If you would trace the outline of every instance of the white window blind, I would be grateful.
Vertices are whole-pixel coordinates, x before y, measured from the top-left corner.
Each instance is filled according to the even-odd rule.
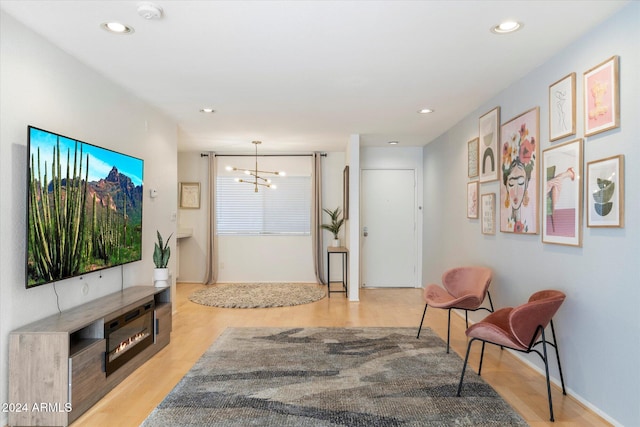
[[[289,176],[272,179],[277,189],[259,187],[258,193],[254,192],[254,186],[247,183],[236,183],[233,176],[217,176],[217,203],[216,210],[218,235],[306,235],[310,234],[311,190],[311,176]]]

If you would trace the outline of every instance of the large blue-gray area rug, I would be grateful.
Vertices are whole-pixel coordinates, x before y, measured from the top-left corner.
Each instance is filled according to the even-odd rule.
[[[225,331],[143,423],[145,427],[164,426],[296,426],[527,426],[525,422],[480,376],[466,375],[462,397],[455,397],[463,361],[454,353],[446,354],[445,343],[430,330],[425,328],[419,340],[415,338],[415,328],[230,328]]]

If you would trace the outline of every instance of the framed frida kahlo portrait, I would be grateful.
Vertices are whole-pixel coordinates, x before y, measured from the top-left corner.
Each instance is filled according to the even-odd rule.
[[[572,135],[576,134],[576,105],[575,101],[576,97],[576,91],[575,87],[576,83],[576,73],[573,72],[549,86],[549,140],[554,141]]]
[[[539,234],[538,219],[538,202],[539,198],[538,183],[539,117],[539,106],[525,112],[503,124],[500,131],[501,143],[500,221],[500,232],[524,234]]]
[[[619,127],[620,123],[619,76],[619,56],[613,56],[605,61],[584,73],[584,135],[589,136],[612,129]]]
[[[500,107],[496,107],[479,118],[479,153],[478,157],[479,165],[479,179],[480,183],[489,182],[498,180],[498,169],[499,161],[498,142],[500,139]]]
[[[583,162],[582,147],[582,138],[549,148],[543,151],[542,179],[543,183],[542,212],[543,217],[542,226],[542,242],[574,246],[582,246],[582,166]]]
[[[586,192],[587,218],[587,227],[618,227],[620,228],[624,226],[624,155],[618,155],[611,157],[587,163],[587,188]]]

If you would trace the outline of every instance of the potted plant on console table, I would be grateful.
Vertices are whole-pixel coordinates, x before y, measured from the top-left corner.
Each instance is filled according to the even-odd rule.
[[[155,287],[164,287],[169,286],[168,280],[169,278],[169,270],[167,267],[170,256],[170,252],[169,241],[172,235],[171,234],[164,244],[161,234],[157,230],[157,236],[158,242],[155,243],[153,258],[155,266],[153,278]]]
[[[338,234],[344,222],[344,218],[340,218],[341,213],[341,209],[339,206],[334,210],[332,211],[326,208],[322,209],[331,217],[331,224],[322,224],[320,227],[329,231],[333,234],[334,238],[332,246],[335,247],[340,247],[340,242]]]

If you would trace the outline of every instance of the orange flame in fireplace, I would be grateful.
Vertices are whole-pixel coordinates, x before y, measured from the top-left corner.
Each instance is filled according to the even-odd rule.
[[[149,336],[149,333],[140,332],[133,336],[120,343],[110,354],[109,361],[111,361],[116,358],[122,353],[126,351],[133,346],[133,345]]]

